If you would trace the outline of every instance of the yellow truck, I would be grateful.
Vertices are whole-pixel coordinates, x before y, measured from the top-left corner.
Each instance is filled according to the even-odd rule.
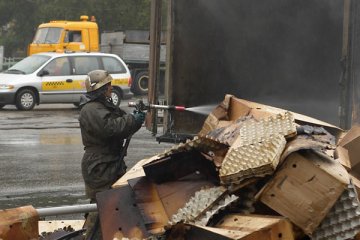
[[[32,43],[28,47],[28,55],[41,52],[53,52],[74,51],[95,52],[99,51],[99,35],[98,26],[93,16],[89,22],[89,16],[81,16],[79,21],[68,21],[60,20],[52,21],[39,25]]]
[[[79,21],[68,21],[60,20],[52,21],[39,25],[33,41],[28,47],[28,55],[41,52],[54,52],[75,51],[112,53],[121,57],[130,69],[132,78],[132,82],[131,91],[136,94],[141,95],[147,94],[148,90],[148,85],[149,75],[148,71],[150,50],[149,45],[149,31],[145,30],[128,30],[113,32],[105,32],[100,35],[97,24],[92,16],[90,22],[88,16],[81,16]],[[162,38],[160,62],[162,69],[160,73],[160,90],[162,93],[164,85],[163,83],[165,64],[165,33]],[[101,43],[98,39],[101,38]]]

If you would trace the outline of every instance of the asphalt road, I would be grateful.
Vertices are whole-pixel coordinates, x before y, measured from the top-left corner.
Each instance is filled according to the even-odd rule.
[[[0,209],[12,208],[27,205],[32,205],[37,208],[89,203],[85,196],[80,164],[83,152],[83,148],[78,121],[79,110],[70,104],[48,104],[37,106],[31,111],[17,111],[14,106],[5,106],[0,112],[0,196]],[[164,151],[173,145],[168,143],[157,143],[154,136],[143,127],[132,137],[128,151],[126,162],[130,169],[137,161],[153,156]],[[127,101],[123,101],[121,105],[125,111],[131,111],[127,106]]]

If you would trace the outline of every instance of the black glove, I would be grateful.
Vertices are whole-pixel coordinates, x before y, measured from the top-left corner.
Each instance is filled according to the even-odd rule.
[[[141,112],[137,111],[134,111],[133,115],[134,115],[135,120],[138,125],[142,125],[144,123],[145,119],[145,113],[140,111]]]

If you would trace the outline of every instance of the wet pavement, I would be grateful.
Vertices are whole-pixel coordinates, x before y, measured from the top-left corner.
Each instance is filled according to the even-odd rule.
[[[85,196],[80,166],[83,150],[78,120],[79,109],[70,104],[48,104],[37,106],[31,111],[17,111],[14,106],[5,106],[0,112],[0,194],[0,209],[4,209],[28,205],[32,205],[36,208],[89,203]],[[153,156],[164,151],[173,145],[168,143],[157,143],[154,136],[143,127],[132,137],[128,151],[126,162],[130,169],[137,161]],[[125,111],[131,111],[127,106],[127,101],[123,101],[121,105]]]

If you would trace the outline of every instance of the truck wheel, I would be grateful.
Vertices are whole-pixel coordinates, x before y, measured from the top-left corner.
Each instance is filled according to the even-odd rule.
[[[132,88],[134,93],[138,95],[144,95],[148,93],[149,76],[148,72],[144,71],[143,72],[139,72],[136,76],[134,81],[133,84]]]
[[[114,89],[113,88],[111,95],[111,96],[113,103],[116,107],[120,106],[121,100],[121,96],[122,96],[120,92],[118,91],[120,90]]]
[[[16,97],[16,102],[15,102],[17,109],[21,110],[25,110],[25,111],[33,109],[35,105],[35,94],[33,90],[29,89],[24,89],[19,91]]]

